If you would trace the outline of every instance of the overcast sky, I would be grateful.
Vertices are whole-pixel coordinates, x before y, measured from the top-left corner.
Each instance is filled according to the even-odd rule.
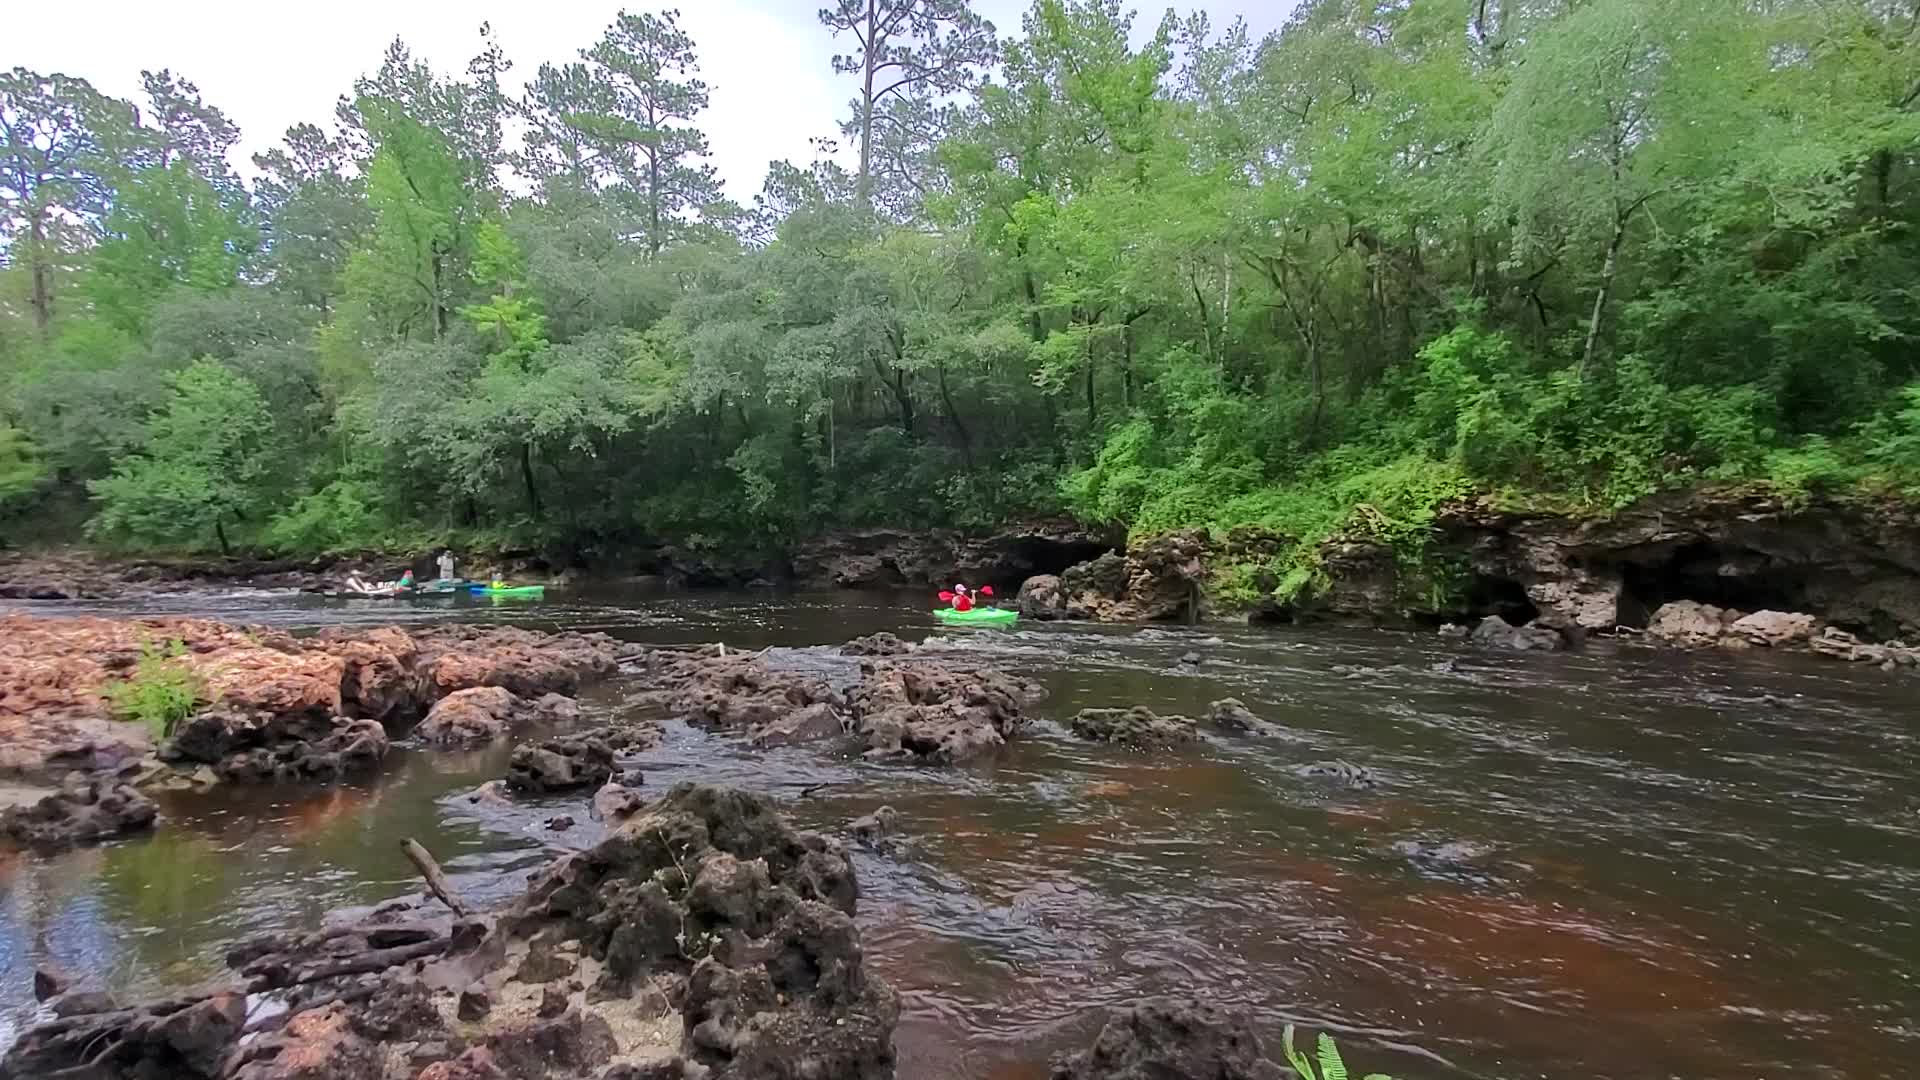
[[[17,67],[84,77],[105,93],[137,99],[139,70],[167,67],[198,84],[207,100],[226,112],[243,130],[236,165],[251,175],[250,154],[277,142],[284,129],[297,122],[329,123],[335,98],[348,91],[354,78],[376,67],[385,44],[397,35],[440,70],[461,71],[479,46],[478,25],[489,21],[514,65],[515,88],[543,62],[571,60],[611,22],[620,4],[563,0],[341,0],[310,4],[266,4],[228,0],[80,0],[74,5],[20,2],[10,6],[0,38],[0,70]],[[730,194],[744,201],[757,192],[770,159],[810,160],[809,138],[834,135],[855,84],[829,70],[835,44],[815,16],[822,0],[678,0],[682,24],[695,40],[703,76],[712,88],[711,107],[701,120]],[[1244,15],[1256,38],[1280,25],[1295,0],[1184,0],[1173,5],[1182,12],[1204,7],[1218,29]],[[1028,0],[975,0],[975,7],[1004,34],[1017,34]],[[1151,32],[1165,6],[1141,2],[1135,35]],[[658,10],[666,4],[629,3],[630,10]]]

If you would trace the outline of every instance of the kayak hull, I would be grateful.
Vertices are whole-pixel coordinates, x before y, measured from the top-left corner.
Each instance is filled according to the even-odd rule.
[[[500,597],[544,598],[544,586],[539,585],[521,586],[510,586],[498,588],[481,585],[471,586],[471,592],[476,595]]]
[[[998,626],[1012,626],[1019,617],[1017,610],[997,608],[978,608],[967,611],[959,611],[951,608],[935,609],[934,615],[947,625]]]

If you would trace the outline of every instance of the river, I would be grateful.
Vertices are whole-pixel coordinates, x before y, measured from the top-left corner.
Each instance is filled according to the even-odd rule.
[[[1015,631],[939,632],[913,595],[611,594],[539,604],[334,602],[289,594],[233,593],[120,604],[12,605],[16,611],[191,614],[296,627],[460,618],[604,632],[634,642],[806,648],[881,630],[942,641],[1047,684],[1046,720],[1099,704],[1198,714],[1213,699],[1235,695],[1288,734],[1150,755],[1083,743],[1042,722],[988,766],[939,770],[877,765],[804,747],[761,753],[676,724],[662,747],[636,757],[650,791],[694,777],[774,792],[803,825],[831,830],[884,803],[901,812],[904,835],[890,850],[857,851],[863,934],[871,963],[903,993],[902,1078],[1044,1078],[1048,1055],[1088,1044],[1104,1007],[1163,992],[1198,992],[1247,1012],[1275,1039],[1287,1021],[1338,1035],[1351,1065],[1416,1078],[1886,1077],[1905,1074],[1920,1051],[1920,722],[1912,678],[1794,656],[1663,653],[1601,642],[1573,655],[1494,655],[1429,637],[1379,632],[1036,625]],[[156,835],[55,857],[0,856],[0,1047],[31,1021],[30,972],[39,961],[103,973],[127,992],[156,991],[220,974],[222,948],[256,931],[316,924],[324,914],[418,890],[398,840],[420,837],[470,897],[505,901],[554,850],[597,839],[580,797],[502,811],[470,804],[462,795],[504,771],[505,749],[433,754],[401,744],[378,777],[337,787],[233,789],[167,797]],[[1372,769],[1377,786],[1353,791],[1297,774],[1299,765],[1333,759]],[[587,719],[622,709],[635,687],[615,681],[582,695]],[[580,822],[562,833],[543,824],[558,812]]]

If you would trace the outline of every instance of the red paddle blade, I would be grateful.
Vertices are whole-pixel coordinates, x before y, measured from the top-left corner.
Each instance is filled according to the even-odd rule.
[[[994,589],[989,585],[983,587],[979,590],[983,595],[987,595],[989,596],[994,595]]]
[[[942,590],[937,594],[939,598],[944,601],[952,601],[955,595],[952,591]]]

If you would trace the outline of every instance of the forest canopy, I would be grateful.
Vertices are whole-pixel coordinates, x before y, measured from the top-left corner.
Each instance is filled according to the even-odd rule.
[[[116,100],[70,74],[0,72],[0,502],[14,535],[62,522],[116,546],[304,552],[457,543],[537,546],[580,558],[653,537],[717,549],[769,548],[835,525],[974,526],[1057,511],[1136,530],[1257,525],[1305,542],[1340,529],[1416,533],[1437,502],[1476,490],[1603,513],[1672,485],[1751,485],[1788,495],[1920,491],[1920,0],[1307,0],[1272,37],[1170,11],[1150,28],[1113,0],[1037,0],[1016,29],[989,26],[961,0],[836,0],[822,13],[851,102],[839,135],[849,153],[772,164],[752,205],[729,202],[708,159],[699,50],[671,12],[618,13],[600,39],[522,76],[486,30],[464,70],[436,71],[396,41],[328,116],[295,127],[236,173],[237,127],[181,73],[147,71],[139,101]]]

